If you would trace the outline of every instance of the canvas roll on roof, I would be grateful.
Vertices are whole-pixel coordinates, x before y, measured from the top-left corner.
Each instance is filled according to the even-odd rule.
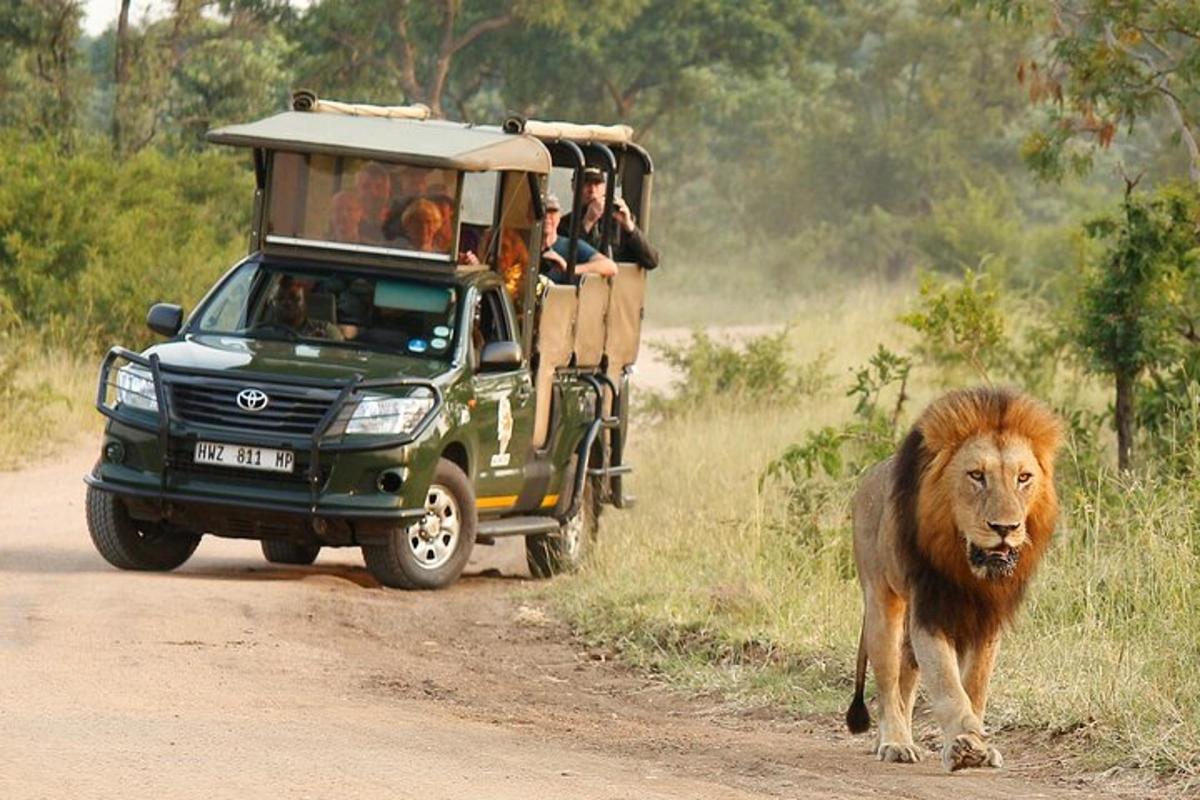
[[[550,154],[541,142],[531,135],[506,133],[497,128],[470,126],[459,123],[311,113],[290,111],[250,123],[227,126],[209,131],[206,138],[213,143],[296,152],[315,152],[354,157],[399,161],[423,166],[471,171],[512,170],[548,174],[551,166]]]

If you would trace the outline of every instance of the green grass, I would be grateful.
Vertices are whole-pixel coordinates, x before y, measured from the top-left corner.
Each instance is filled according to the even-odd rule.
[[[102,427],[101,416],[94,410],[95,384],[99,359],[90,355],[82,355],[60,350],[46,350],[30,345],[16,345],[13,340],[0,338],[0,470],[11,470],[52,456],[65,445],[93,432],[98,434]]]
[[[547,584],[544,598],[587,639],[617,648],[628,662],[653,670],[692,690],[716,691],[747,705],[767,704],[802,713],[842,714],[848,702],[862,605],[851,559],[848,502],[854,481],[839,482],[804,519],[788,519],[783,487],[758,484],[764,466],[808,431],[849,420],[853,405],[844,395],[850,366],[863,363],[878,342],[902,349],[907,339],[895,320],[904,296],[867,290],[839,302],[815,301],[791,334],[797,363],[825,354],[835,387],[818,397],[796,397],[773,406],[722,397],[661,421],[635,427],[633,444],[635,511],[606,513],[594,557],[579,575]],[[1014,630],[1006,637],[995,676],[987,723],[994,728],[1044,732],[1068,747],[1082,769],[1122,765],[1169,777],[1178,788],[1200,779],[1200,580],[1200,535],[1196,511],[1200,492],[1192,480],[1153,474],[1129,478],[1074,465],[1095,443],[1069,447],[1059,462],[1064,511],[1055,541]],[[915,370],[908,420],[943,388],[936,373]],[[1094,408],[1106,397],[1101,388],[1075,375],[1063,375],[1059,392],[1080,391]]]

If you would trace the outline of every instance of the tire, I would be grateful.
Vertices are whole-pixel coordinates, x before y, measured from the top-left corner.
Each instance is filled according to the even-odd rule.
[[[426,517],[410,526],[393,529],[385,544],[363,546],[362,551],[367,568],[381,584],[394,588],[427,590],[444,588],[456,582],[469,559],[475,542],[477,527],[477,515],[474,492],[468,478],[456,464],[444,458],[437,463],[434,476],[426,496]]]
[[[201,536],[172,526],[164,522],[155,523],[137,522],[130,518],[124,505],[112,494],[89,486],[86,495],[86,513],[89,532],[94,545],[104,559],[118,569],[144,571],[170,571],[185,563],[197,548]]]
[[[261,543],[263,554],[267,561],[274,564],[303,565],[311,565],[316,559],[321,549],[321,545],[307,544],[301,544],[283,540],[263,540]]]
[[[558,532],[527,536],[525,541],[527,562],[531,574],[536,578],[548,578],[558,574],[577,571],[589,555],[598,533],[599,506],[593,481],[589,479],[584,484],[583,499],[579,509],[572,518],[561,524]]]

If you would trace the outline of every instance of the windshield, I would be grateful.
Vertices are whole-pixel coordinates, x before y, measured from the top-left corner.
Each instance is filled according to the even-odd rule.
[[[243,336],[248,338],[314,342],[399,352],[447,361],[453,349],[457,290],[451,286],[379,274],[337,272],[250,263],[242,266],[218,289],[201,310],[192,332]]]

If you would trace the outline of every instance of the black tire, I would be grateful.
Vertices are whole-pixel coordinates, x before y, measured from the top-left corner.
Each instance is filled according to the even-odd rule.
[[[527,562],[531,574],[536,578],[548,578],[558,574],[578,571],[590,553],[598,532],[600,507],[593,480],[585,480],[582,504],[573,518],[561,524],[558,532],[527,536],[525,541]]]
[[[197,548],[201,536],[172,526],[164,522],[155,523],[137,522],[130,518],[123,503],[110,493],[89,486],[86,495],[86,516],[90,535],[95,547],[106,561],[119,569],[145,571],[170,571],[185,563]]]
[[[311,565],[316,559],[321,549],[321,545],[303,544],[280,540],[263,540],[261,544],[263,554],[267,561],[274,564],[301,565]]]
[[[427,515],[422,521],[393,530],[384,544],[362,546],[366,567],[381,584],[393,588],[431,590],[447,587],[456,581],[469,560],[475,541],[477,529],[477,515],[474,492],[468,478],[456,464],[444,458],[439,460],[427,496]],[[457,532],[451,537],[446,526],[453,522],[457,525]]]

